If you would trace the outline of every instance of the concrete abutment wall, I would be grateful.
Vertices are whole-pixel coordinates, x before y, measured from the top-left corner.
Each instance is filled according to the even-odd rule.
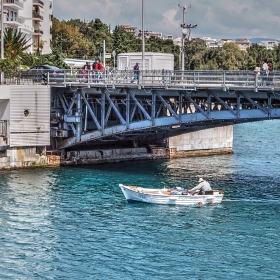
[[[232,146],[233,148],[233,125],[228,125],[230,126],[219,127],[208,129],[203,130],[169,138],[169,142],[170,158],[186,157],[195,156],[202,156],[222,154],[233,153]]]

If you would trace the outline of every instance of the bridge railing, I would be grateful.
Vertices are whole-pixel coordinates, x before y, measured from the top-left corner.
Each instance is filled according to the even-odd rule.
[[[18,76],[7,79],[5,79],[5,84],[79,84],[90,84],[101,83],[107,85],[126,84],[137,83],[144,86],[197,86],[214,87],[218,86],[227,87],[231,87],[235,86],[240,87],[252,87],[273,86],[280,87],[280,71],[274,71],[269,75],[262,73],[259,74],[253,71],[235,71],[197,70],[180,71],[174,70],[148,70],[140,71],[138,80],[132,70],[109,70],[107,69],[103,72],[87,71],[79,69],[77,70],[71,70],[67,69],[60,72],[59,75],[47,75],[43,77],[41,72],[34,70],[20,71]]]

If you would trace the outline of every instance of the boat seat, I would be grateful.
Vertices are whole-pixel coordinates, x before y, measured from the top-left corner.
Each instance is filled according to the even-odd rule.
[[[213,195],[213,190],[208,190],[210,191],[205,191],[205,195]]]

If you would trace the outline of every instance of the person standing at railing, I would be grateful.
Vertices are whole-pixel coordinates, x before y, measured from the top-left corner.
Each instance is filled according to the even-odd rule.
[[[131,82],[132,84],[136,79],[138,84],[139,84],[139,76],[140,72],[139,68],[139,64],[137,61],[133,69],[134,75],[134,76]]]
[[[103,73],[104,71],[104,67],[102,63],[98,60],[95,66],[95,72],[97,79],[96,83],[97,82],[98,82],[102,80]]]
[[[260,69],[261,71],[260,66],[260,65],[261,64],[257,63],[255,69],[254,70],[256,77],[256,82],[258,86],[258,84],[260,73]]]
[[[97,66],[96,66],[99,60],[99,58],[97,57],[95,57],[95,60],[92,65],[93,73],[93,82],[97,82],[98,78],[98,71],[95,70]]]
[[[268,85],[273,85],[273,65],[271,61],[269,61],[268,64],[268,79],[267,77],[268,82],[267,85],[270,86]]]
[[[267,61],[265,58],[263,61],[261,76],[262,76],[262,86],[265,86],[265,84],[267,80],[268,72],[269,72],[268,67]]]
[[[83,76],[83,82],[88,82],[88,78],[90,78],[92,73],[92,68],[90,64],[90,62],[86,62],[86,63],[83,68],[82,72]]]

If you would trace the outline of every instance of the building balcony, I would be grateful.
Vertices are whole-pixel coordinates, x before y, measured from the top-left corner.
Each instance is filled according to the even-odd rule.
[[[40,0],[33,0],[33,6],[35,6],[43,8],[44,6],[44,2]]]
[[[15,0],[3,0],[3,6],[7,8],[8,7],[9,7],[19,10],[23,10],[24,6],[24,5],[23,1]]]
[[[6,27],[10,27],[21,26],[21,24],[18,20],[17,18],[7,18],[7,20],[5,22]]]
[[[38,13],[36,13],[34,12],[32,16],[32,20],[37,21],[38,21],[42,22],[44,18],[43,17],[43,16]]]
[[[27,34],[32,34],[33,36],[34,32],[34,28],[30,26],[25,24],[21,24],[21,26],[19,26],[20,29],[22,33]]]
[[[39,29],[35,29],[34,32],[33,36],[34,35],[35,36],[39,36],[43,35],[44,32],[43,31]]]

